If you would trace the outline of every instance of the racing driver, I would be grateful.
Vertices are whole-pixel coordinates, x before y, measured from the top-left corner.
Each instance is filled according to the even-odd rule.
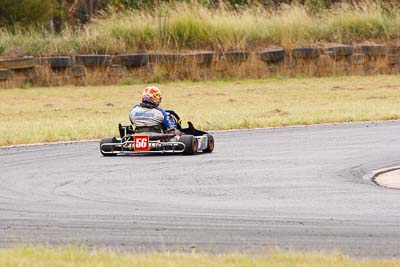
[[[165,110],[161,109],[159,106],[161,102],[162,98],[160,89],[155,86],[151,86],[144,89],[141,103],[134,105],[130,111],[129,117],[132,124],[136,125],[136,132],[154,132],[161,133],[168,130],[175,129],[176,125],[175,120],[172,119]]]

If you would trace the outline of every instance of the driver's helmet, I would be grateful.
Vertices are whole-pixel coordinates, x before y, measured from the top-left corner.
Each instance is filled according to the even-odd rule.
[[[158,106],[161,102],[162,98],[160,89],[155,86],[152,86],[145,88],[142,96],[142,102],[145,103],[154,104],[152,105]]]

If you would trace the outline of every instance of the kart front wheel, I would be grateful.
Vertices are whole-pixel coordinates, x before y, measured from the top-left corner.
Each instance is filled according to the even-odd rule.
[[[185,148],[183,152],[184,155],[192,155],[196,153],[197,151],[197,139],[192,135],[182,135],[179,141],[183,143],[185,146]]]
[[[113,143],[117,143],[117,141],[115,137],[109,137],[101,139],[100,144],[100,151],[103,156],[115,156],[116,154],[111,152],[116,152],[121,151],[121,149],[112,145],[102,145],[104,144]]]

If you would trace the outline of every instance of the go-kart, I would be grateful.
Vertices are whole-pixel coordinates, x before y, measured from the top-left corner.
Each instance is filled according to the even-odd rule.
[[[166,110],[170,121],[175,122],[176,128],[171,130],[158,132],[148,131],[144,131],[134,125],[127,125],[125,126],[118,124],[120,137],[111,137],[103,138],[100,142],[100,151],[103,156],[110,156],[134,154],[145,154],[149,153],[170,154],[177,154],[192,155],[200,152],[205,153],[211,153],[214,149],[214,139],[212,135],[206,132],[195,129],[192,123],[188,122],[188,128],[182,128],[180,117],[173,110]]]

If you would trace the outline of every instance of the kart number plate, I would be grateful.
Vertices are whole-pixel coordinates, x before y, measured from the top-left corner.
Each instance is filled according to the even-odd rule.
[[[149,136],[147,135],[135,135],[134,138],[134,150],[137,151],[148,151],[150,148],[149,140]]]

